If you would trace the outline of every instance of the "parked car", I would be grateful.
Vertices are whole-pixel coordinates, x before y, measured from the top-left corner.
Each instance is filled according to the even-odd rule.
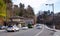
[[[29,28],[27,27],[22,27],[23,30],[27,30]]]
[[[6,30],[9,32],[10,31],[15,31],[13,32],[18,31],[19,31],[19,28],[16,26],[8,26]]]
[[[40,24],[36,24],[36,28],[39,29],[43,28],[42,27]]]
[[[2,29],[6,29],[6,26],[0,26],[1,31]]]
[[[4,29],[7,27],[5,26],[0,27],[3,29]]]

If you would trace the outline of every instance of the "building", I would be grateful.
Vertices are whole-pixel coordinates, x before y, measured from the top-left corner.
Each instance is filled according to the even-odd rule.
[[[9,19],[12,21],[13,24],[13,22],[16,23],[12,25],[16,25],[15,24],[17,25],[20,27],[25,26],[24,17],[17,16],[13,16]]]
[[[33,26],[34,22],[34,19],[30,18],[24,18],[25,24],[32,24]]]
[[[18,16],[15,16],[11,17],[9,22],[7,23],[11,23],[7,25],[16,25],[20,27],[27,26],[29,24],[30,24],[34,25],[35,23],[34,19],[30,18],[26,18]]]

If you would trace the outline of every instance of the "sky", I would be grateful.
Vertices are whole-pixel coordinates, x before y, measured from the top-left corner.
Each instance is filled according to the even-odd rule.
[[[29,4],[34,10],[35,15],[36,14],[40,11],[45,11],[49,10],[52,11],[52,6],[47,5],[49,6],[44,5],[46,4],[50,4],[54,3],[54,13],[60,12],[60,3],[59,5],[60,1],[60,0],[12,0],[13,4],[19,5],[19,3],[23,3],[25,6],[26,9]]]

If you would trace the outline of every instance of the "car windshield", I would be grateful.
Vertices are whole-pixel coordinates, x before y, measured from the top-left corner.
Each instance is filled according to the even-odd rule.
[[[7,26],[10,27],[14,27],[12,26]]]

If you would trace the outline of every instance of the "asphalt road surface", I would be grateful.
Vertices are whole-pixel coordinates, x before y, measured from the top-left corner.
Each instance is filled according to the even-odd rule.
[[[43,32],[37,36],[53,36],[55,32],[47,29],[48,28],[44,28]]]
[[[3,31],[5,32],[0,32],[0,36],[53,36],[54,32],[49,30],[48,29],[44,27],[44,29],[42,26],[42,29],[38,29],[34,28],[26,30],[21,30],[18,32],[9,32]]]

